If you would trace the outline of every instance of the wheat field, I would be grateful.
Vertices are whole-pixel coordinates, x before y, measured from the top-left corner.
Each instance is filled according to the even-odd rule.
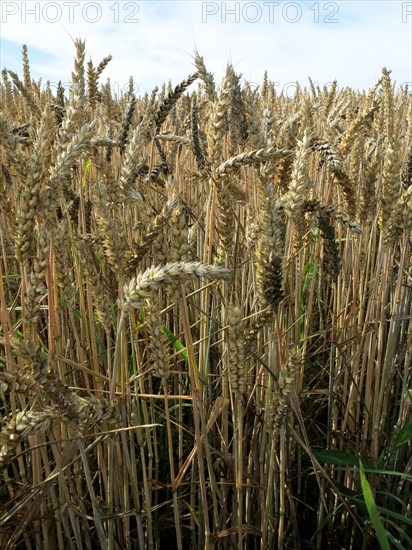
[[[115,98],[108,79],[111,55],[96,65],[85,61],[85,43],[77,39],[70,89],[32,80],[27,49],[24,45],[22,77],[9,68],[2,71],[0,136],[2,155],[0,201],[0,547],[4,549],[337,549],[412,548],[412,321],[412,97],[407,89],[396,85],[385,67],[378,82],[365,92],[340,87],[298,86],[292,98],[278,93],[266,72],[260,87],[253,88],[228,64],[222,83],[216,83],[198,52],[193,55],[193,73],[179,85],[163,84],[149,95],[134,96],[132,79],[127,93]]]

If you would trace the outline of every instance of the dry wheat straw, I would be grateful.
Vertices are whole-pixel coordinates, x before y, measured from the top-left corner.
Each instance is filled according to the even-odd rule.
[[[75,548],[156,548],[175,544],[176,548],[294,548],[311,540],[317,548],[375,545],[364,511],[348,500],[361,489],[356,469],[326,467],[313,450],[343,451],[399,475],[378,473],[368,476],[386,529],[405,547],[403,516],[410,506],[408,442],[397,445],[408,426],[408,390],[410,371],[412,285],[410,264],[412,223],[411,173],[412,103],[406,87],[396,88],[387,69],[368,92],[309,83],[307,89],[297,84],[292,98],[278,90],[265,71],[262,90],[245,81],[229,63],[219,88],[197,52],[193,58],[200,84],[190,95],[185,92],[195,75],[174,88],[170,82],[138,98],[132,77],[124,94],[116,98],[109,79],[99,82],[110,56],[97,64],[85,62],[85,43],[76,39],[72,82],[66,90],[32,80],[27,50],[24,46],[22,76],[2,70],[0,133],[1,158],[0,209],[0,460],[5,490],[0,491],[0,547],[66,548],[66,540]]]

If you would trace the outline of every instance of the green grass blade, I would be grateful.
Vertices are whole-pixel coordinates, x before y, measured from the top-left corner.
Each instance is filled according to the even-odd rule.
[[[382,550],[390,550],[387,533],[382,523],[373,495],[370,485],[366,477],[365,471],[361,460],[359,460],[361,484],[364,497],[368,512],[371,520],[374,527],[377,538],[380,546]]]
[[[334,450],[312,450],[313,454],[318,461],[337,466],[347,466],[349,465],[358,466],[359,462],[359,458],[355,455],[344,451]],[[367,465],[369,467],[373,466]]]
[[[83,188],[85,186],[86,182],[87,174],[91,165],[91,159],[89,158],[85,161],[84,165],[82,177],[82,181],[81,183]]]
[[[395,443],[396,447],[399,447],[412,440],[412,420],[410,420],[401,430],[398,435]]]
[[[165,326],[163,326],[163,331],[166,335],[177,351],[180,352],[187,366],[188,362],[188,354],[186,348],[178,338]]]

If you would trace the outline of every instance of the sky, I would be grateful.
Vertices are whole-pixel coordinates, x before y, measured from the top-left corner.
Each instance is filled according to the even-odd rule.
[[[400,85],[408,84],[412,90],[412,1],[384,0],[296,1],[244,1],[230,2],[191,0],[172,1],[126,0],[35,0],[2,0],[0,4],[1,65],[22,75],[21,48],[25,43],[28,47],[32,78],[48,81],[55,87],[59,80],[68,85],[73,65],[75,38],[86,39],[86,58],[96,65],[110,53],[114,58],[101,76],[104,82],[109,76],[114,93],[119,94],[128,88],[129,76],[133,76],[136,94],[143,94],[170,80],[175,85],[194,71],[193,55],[196,50],[203,56],[208,70],[214,73],[217,83],[222,77],[228,62],[233,64],[237,73],[256,86],[261,84],[265,69],[278,91],[293,95],[296,80],[303,86],[308,86],[308,77],[321,86],[328,85],[336,79],[339,87],[349,86],[361,90],[370,88],[380,77],[382,66],[392,70],[392,78]]]

